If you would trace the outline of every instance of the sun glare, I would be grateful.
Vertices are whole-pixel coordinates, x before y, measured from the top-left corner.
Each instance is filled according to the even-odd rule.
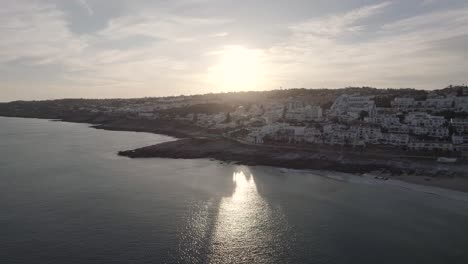
[[[231,46],[219,52],[220,58],[218,64],[217,64],[209,69],[209,74],[208,78],[210,83],[214,85],[218,88],[225,91],[253,90],[264,84],[265,65],[262,61],[262,53],[257,50],[247,49],[240,46]]]

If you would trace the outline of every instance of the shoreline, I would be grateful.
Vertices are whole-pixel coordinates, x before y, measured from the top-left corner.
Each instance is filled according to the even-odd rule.
[[[310,171],[304,171],[304,172],[335,180],[349,183],[353,183],[369,185],[384,186],[393,188],[402,189],[434,195],[449,199],[466,202],[468,202],[468,191],[465,189],[458,189],[450,188],[438,185],[431,185],[420,183],[416,183],[409,181],[405,178],[395,177],[390,176],[390,179],[386,181],[376,180],[374,175],[370,173],[368,174],[358,175],[346,173],[338,173],[330,171],[316,171],[312,170]],[[468,186],[468,180],[464,179],[464,183]],[[421,176],[417,176],[415,177],[421,178]]]
[[[396,159],[364,159],[354,153],[342,153],[342,155],[328,156],[316,150],[299,150],[268,146],[255,146],[242,144],[235,141],[218,138],[187,138],[126,151],[120,151],[118,155],[133,158],[160,158],[183,159],[209,159],[249,166],[269,166],[287,169],[331,171],[359,176],[370,175],[376,180],[385,182],[386,177],[390,180],[399,180],[420,185],[441,187],[468,193],[468,168],[465,164],[449,165],[443,165],[428,161],[416,161],[406,162]]]
[[[400,180],[404,182],[424,186],[434,186],[468,193],[468,166],[464,164],[439,164],[431,160],[421,160],[375,157],[370,159],[371,154],[364,152],[365,156],[361,152],[346,151],[339,153],[328,150],[322,153],[320,149],[299,149],[276,146],[249,145],[210,134],[206,131],[189,125],[176,122],[166,121],[131,120],[99,116],[94,116],[90,118],[69,118],[29,117],[3,116],[14,118],[31,118],[62,122],[83,123],[89,124],[91,128],[113,131],[124,131],[153,133],[173,137],[174,141],[167,142],[132,150],[119,151],[117,155],[134,158],[210,159],[251,166],[270,166],[288,169],[309,170],[332,171],[340,173],[346,173],[360,177],[364,175],[374,175],[378,177],[387,177],[391,180]]]

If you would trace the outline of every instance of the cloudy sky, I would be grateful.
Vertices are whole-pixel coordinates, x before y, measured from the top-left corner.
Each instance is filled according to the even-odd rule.
[[[468,84],[468,0],[404,0],[382,1],[360,0],[166,0],[0,0],[0,101],[79,97],[93,98],[159,96],[245,90],[267,90],[282,87],[335,88],[348,86],[409,87],[431,89],[444,87],[450,84]]]

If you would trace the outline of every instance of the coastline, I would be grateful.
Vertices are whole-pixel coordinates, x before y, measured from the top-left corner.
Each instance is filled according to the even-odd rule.
[[[367,175],[374,177],[387,177],[391,180],[396,180],[411,184],[416,184],[422,186],[430,186],[459,191],[468,193],[468,166],[464,164],[439,164],[431,160],[413,160],[409,161],[402,158],[383,158],[367,153],[367,157],[361,151],[343,151],[339,153],[317,149],[300,149],[277,146],[247,145],[212,134],[200,128],[177,122],[153,120],[131,120],[95,115],[96,116],[51,118],[47,117],[19,117],[23,118],[30,118],[47,119],[51,121],[58,121],[90,124],[91,128],[115,131],[126,131],[154,133],[174,137],[175,141],[145,147],[133,150],[118,151],[118,155],[133,158],[154,158],[191,159],[211,159],[251,166],[269,166],[290,169],[330,171],[355,175],[359,177]],[[19,118],[14,116],[9,117]]]
[[[468,192],[468,168],[465,164],[445,165],[423,160],[410,162],[398,159],[366,159],[359,156],[357,152],[346,152],[334,156],[327,153],[322,153],[318,150],[306,150],[288,149],[280,147],[247,145],[231,140],[220,138],[187,138],[132,150],[120,151],[118,155],[133,158],[160,158],[183,159],[198,159],[205,158],[251,166],[269,166],[290,169],[332,171],[362,176],[371,175],[372,179],[385,182],[383,179],[397,180],[420,185],[440,187],[464,192]]]
[[[468,202],[468,192],[466,188],[468,184],[468,180],[464,179],[460,180],[465,184],[465,188],[456,188],[456,185],[442,186],[438,183],[431,185],[426,182],[416,183],[409,181],[405,176],[399,177],[392,177],[391,175],[389,180],[385,181],[375,179],[375,175],[371,173],[368,174],[358,175],[346,173],[340,173],[325,171],[307,171],[307,173],[312,173],[319,176],[335,180],[344,182],[362,184],[380,186],[385,186],[395,188],[402,189],[434,195],[453,200]],[[424,178],[420,176],[414,176],[418,178]],[[443,181],[448,179],[438,179]]]

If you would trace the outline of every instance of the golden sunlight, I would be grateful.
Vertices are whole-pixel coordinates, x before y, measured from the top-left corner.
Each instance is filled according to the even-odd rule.
[[[230,46],[225,49],[216,53],[220,56],[219,62],[214,66],[209,68],[208,82],[214,85],[221,90],[228,92],[230,91],[251,90],[255,89],[265,84],[265,66],[262,60],[263,60],[262,52],[258,50],[248,49],[241,46]]]

